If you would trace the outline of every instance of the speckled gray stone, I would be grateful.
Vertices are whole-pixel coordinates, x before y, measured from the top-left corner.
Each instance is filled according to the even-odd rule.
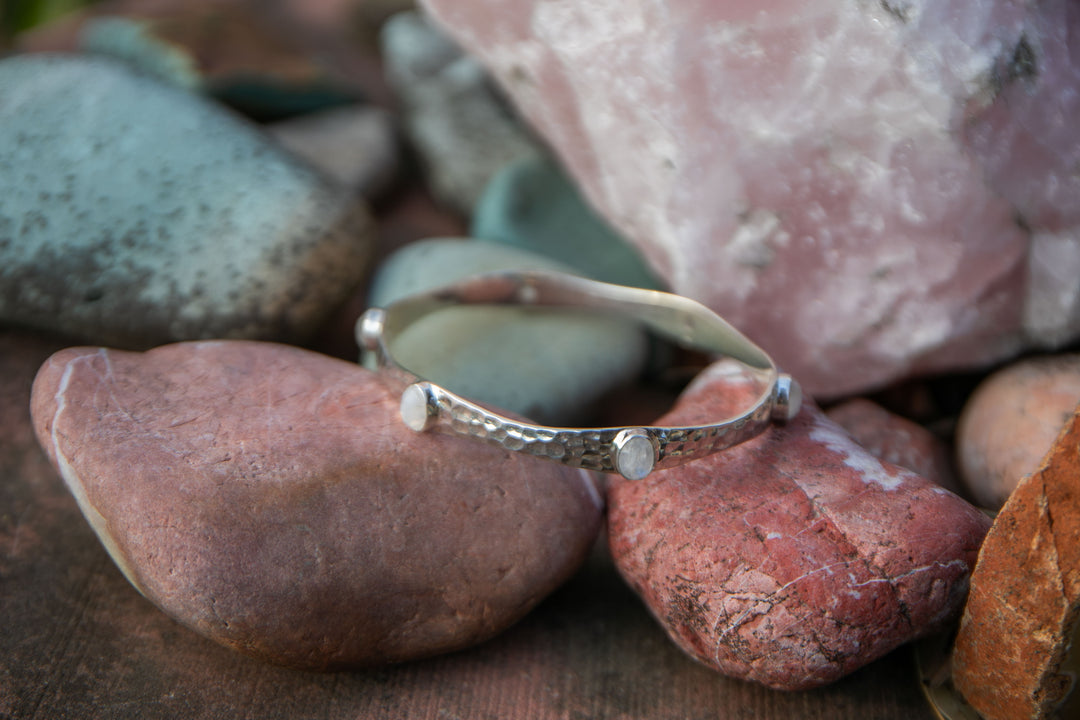
[[[0,64],[0,321],[53,330],[102,344],[140,348],[175,340],[218,337],[300,340],[362,280],[372,240],[369,214],[348,190],[281,150],[255,128],[196,95],[158,83],[111,60],[86,56],[15,56]]]
[[[495,92],[494,85],[480,63],[466,55],[416,11],[407,11],[394,15],[383,27],[380,37],[387,78],[402,101],[406,131],[424,163],[432,191],[438,199],[469,216],[490,179],[509,162],[537,153],[538,146],[524,125],[517,121],[511,109]]]
[[[599,397],[635,377],[644,365],[648,348],[645,334],[636,322],[588,314],[581,311],[545,313],[505,307],[501,308],[455,308],[423,317],[401,333],[391,349],[397,359],[411,370],[473,400],[485,402],[547,424],[574,424]],[[390,257],[375,276],[370,301],[371,306],[383,306],[402,297],[446,284],[473,274],[507,269],[573,272],[563,264],[523,250],[480,240],[435,239],[410,244]]]

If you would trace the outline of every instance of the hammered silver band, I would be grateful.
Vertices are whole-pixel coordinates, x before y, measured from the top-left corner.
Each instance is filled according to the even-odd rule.
[[[364,351],[371,354],[380,373],[402,391],[402,420],[416,432],[437,428],[498,444],[505,449],[557,461],[575,467],[620,474],[631,480],[641,480],[655,470],[688,462],[752,439],[774,422],[786,422],[798,412],[802,400],[799,386],[790,376],[780,373],[768,355],[715,313],[691,299],[668,293],[614,285],[558,273],[529,271],[479,275],[439,289],[401,299],[383,308],[369,308],[357,323],[357,339]],[[505,305],[584,309],[634,318],[656,334],[682,346],[732,358],[745,366],[747,374],[760,383],[761,391],[753,405],[741,414],[706,425],[678,427],[644,426],[588,428],[549,427],[512,419],[472,402],[414,374],[395,360],[390,349],[396,336],[419,318],[446,308],[464,305]]]

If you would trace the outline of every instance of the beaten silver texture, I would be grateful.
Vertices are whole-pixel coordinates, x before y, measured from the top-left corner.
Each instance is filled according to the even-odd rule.
[[[622,474],[626,479],[643,479],[654,469],[678,465],[733,446],[757,436],[773,422],[786,422],[798,413],[802,394],[796,381],[778,371],[769,356],[707,307],[686,298],[663,292],[618,286],[554,272],[509,271],[476,276],[446,287],[402,299],[384,308],[370,308],[357,323],[357,338],[364,350],[372,355],[382,377],[402,391],[402,415],[404,424],[417,431],[437,428],[497,444],[508,450],[549,459],[574,467]],[[683,346],[731,358],[745,365],[746,375],[762,388],[753,405],[739,415],[701,426],[572,428],[548,427],[515,420],[480,406],[414,374],[396,362],[388,346],[403,329],[427,314],[462,305],[521,305],[558,308],[579,308],[634,317],[659,335]],[[650,463],[646,441],[654,452]]]

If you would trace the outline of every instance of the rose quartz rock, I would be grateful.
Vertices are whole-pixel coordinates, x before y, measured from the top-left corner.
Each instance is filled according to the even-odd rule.
[[[242,341],[168,345],[142,354],[76,347],[56,353],[40,370],[33,387],[32,414],[39,439],[106,548],[135,588],[167,613],[204,636],[247,654],[297,667],[321,669],[399,661],[454,650],[485,640],[514,622],[572,573],[588,552],[600,524],[602,501],[589,475],[464,438],[409,432],[398,418],[398,397],[389,393],[374,374],[352,364],[291,347]]]
[[[548,0],[425,1],[458,41],[481,57],[527,116],[557,151],[599,211],[642,249],[675,291],[703,301],[750,334],[813,393],[835,398],[917,372],[984,364],[1030,344],[1060,344],[1080,332],[1080,175],[1074,171],[1080,159],[1080,56],[1069,45],[1080,31],[1080,6],[1070,0],[1019,3],[1008,0],[720,3],[605,0],[577,4]]]
[[[907,470],[879,461],[858,446],[810,403],[791,423],[734,448],[682,466],[654,473],[639,483],[611,477],[608,496],[611,551],[622,574],[637,591],[674,641],[695,658],[725,674],[786,690],[806,689],[831,682],[911,639],[940,627],[960,610],[980,542],[990,522],[984,515],[951,493]],[[745,382],[722,363],[711,366],[689,388],[661,424],[692,424],[732,412],[751,401]]]
[[[827,410],[829,419],[841,426],[861,446],[877,458],[909,470],[955,493],[961,492],[950,459],[950,448],[939,438],[922,426],[887,410],[874,402],[863,398],[855,398]]]
[[[964,407],[957,429],[957,452],[961,474],[968,490],[979,504],[992,509],[1000,508],[1023,477],[1035,471],[1058,435],[1080,403],[1080,355],[1074,354],[1025,359],[997,372],[981,383]]]

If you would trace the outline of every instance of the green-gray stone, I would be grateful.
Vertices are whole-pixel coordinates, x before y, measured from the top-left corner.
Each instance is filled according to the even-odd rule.
[[[0,61],[0,312],[0,321],[55,331],[98,344],[140,348],[177,340],[222,337],[302,341],[363,279],[373,237],[367,209],[350,191],[287,154],[256,128],[198,95],[163,84],[110,59],[82,56],[25,55]]]
[[[81,51],[118,60],[139,72],[180,88],[203,92],[240,113],[261,122],[273,122],[354,104],[361,100],[356,91],[329,80],[310,79],[300,82],[268,74],[235,73],[231,76],[211,78],[204,77],[192,50],[183,44],[165,39],[160,31],[163,22],[125,17],[106,16],[88,20],[79,35],[79,47]],[[219,18],[210,24],[233,23],[233,19]]]
[[[543,156],[533,156],[509,164],[493,178],[476,206],[472,221],[471,234],[475,237],[525,249],[560,261],[597,280],[652,289],[662,289],[662,284],[650,270],[642,256],[588,206],[574,185],[552,160]]]
[[[636,322],[579,311],[539,311],[520,308],[460,307],[426,316],[405,330],[391,349],[396,359],[413,372],[473,400],[485,402],[547,424],[574,424],[591,404],[607,392],[638,377],[648,355],[646,335]],[[401,297],[431,289],[474,274],[508,269],[572,272],[567,266],[527,251],[477,240],[437,239],[410,244],[390,257],[376,274],[370,299],[371,306],[384,306]]]
[[[88,21],[80,33],[79,46],[83,51],[110,56],[162,81],[189,90],[201,89],[202,80],[193,58],[177,46],[168,43],[155,36],[148,23],[128,18],[107,16]]]
[[[464,54],[422,14],[415,10],[395,14],[381,29],[380,38],[387,79],[401,101],[404,127],[424,167],[427,182],[436,198],[467,216],[493,176],[509,162],[536,152],[537,144],[496,91],[493,83],[477,60]]]

